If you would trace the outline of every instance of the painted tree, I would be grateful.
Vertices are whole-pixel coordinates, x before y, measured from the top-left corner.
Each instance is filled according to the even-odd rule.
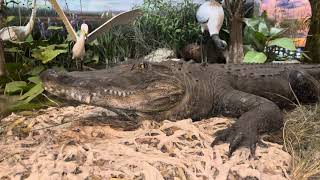
[[[307,40],[306,49],[308,51],[308,55],[312,60],[313,63],[320,63],[320,1],[318,0],[309,0],[311,6],[312,14],[310,25],[310,28]]]
[[[229,50],[229,56],[228,63],[236,63],[234,64],[242,63],[244,55],[243,48],[243,26],[244,8],[243,8],[246,1],[247,0],[225,0],[225,6],[227,18],[228,18],[230,35]]]

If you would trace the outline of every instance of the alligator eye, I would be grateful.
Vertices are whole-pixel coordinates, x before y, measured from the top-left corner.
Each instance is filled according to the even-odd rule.
[[[139,66],[140,69],[144,69],[148,67],[147,63],[140,63]]]

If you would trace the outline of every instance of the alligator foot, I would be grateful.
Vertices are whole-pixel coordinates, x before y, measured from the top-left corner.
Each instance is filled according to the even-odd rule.
[[[255,155],[256,144],[258,140],[258,133],[265,132],[277,130],[282,126],[282,115],[280,110],[278,106],[274,103],[262,97],[240,91],[231,89],[229,89],[226,93],[222,95],[220,107],[223,107],[222,112],[224,115],[238,117],[237,121],[230,127],[224,130],[219,131],[216,133],[217,137],[212,144],[213,147],[218,141],[226,141],[230,143],[228,156],[230,157],[235,150],[240,146],[243,146],[249,148],[251,152],[251,156],[254,157]]]
[[[227,154],[229,158],[238,147],[243,146],[249,148],[251,153],[251,157],[255,158],[256,143],[257,145],[258,135],[257,128],[256,126],[251,128],[245,127],[246,125],[247,124],[242,122],[238,121],[229,128],[216,132],[215,136],[216,136],[215,140],[213,141],[211,145],[212,147],[216,145],[221,141],[230,143],[229,150]],[[252,124],[256,124],[254,121],[253,123],[249,123]]]

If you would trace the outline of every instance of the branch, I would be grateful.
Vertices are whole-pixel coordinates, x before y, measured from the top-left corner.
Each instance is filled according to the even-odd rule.
[[[232,10],[231,5],[229,0],[225,0],[225,5],[228,15],[229,13],[229,18],[231,18],[235,15],[232,13]]]

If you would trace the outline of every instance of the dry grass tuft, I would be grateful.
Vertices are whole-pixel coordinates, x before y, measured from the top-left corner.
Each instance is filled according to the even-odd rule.
[[[284,149],[291,154],[293,158],[292,163],[292,171],[291,173],[292,179],[302,180],[307,179],[320,179],[320,109],[319,104],[315,106],[298,106],[293,112],[287,113],[285,118],[286,120],[284,127],[283,135],[284,143]]]

